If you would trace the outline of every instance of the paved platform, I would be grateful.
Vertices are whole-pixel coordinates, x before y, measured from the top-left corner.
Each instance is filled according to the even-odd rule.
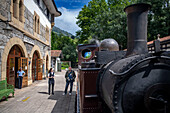
[[[55,84],[54,95],[48,95],[48,79],[34,82],[33,84],[28,87],[20,89],[16,89],[14,98],[12,97],[9,98],[8,101],[1,101],[0,104],[0,113],[75,113],[75,107],[76,89],[76,83],[74,82],[72,95],[71,96],[67,95],[64,96],[62,95],[65,87],[65,79],[64,77],[65,71],[60,72],[56,73],[55,78]]]

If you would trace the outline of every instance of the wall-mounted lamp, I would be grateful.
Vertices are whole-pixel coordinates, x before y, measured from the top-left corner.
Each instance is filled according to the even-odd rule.
[[[51,49],[52,48],[48,47],[48,51],[51,51]]]
[[[42,47],[44,48],[42,49],[45,49],[46,45]]]
[[[8,12],[8,16],[7,20],[0,20],[0,22],[5,22],[6,24],[6,28],[3,28],[3,30],[12,31],[11,27],[9,26],[9,22],[11,22],[11,14],[12,13]]]
[[[43,51],[46,47],[48,47],[47,50],[50,51],[51,51],[51,50],[50,46],[44,45],[43,47]]]

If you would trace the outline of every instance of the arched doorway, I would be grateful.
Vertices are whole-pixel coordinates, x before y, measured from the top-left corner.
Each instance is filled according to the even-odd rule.
[[[42,69],[43,61],[44,60],[40,59],[40,56],[38,52],[36,50],[33,55],[32,62],[32,81],[34,82],[36,80],[42,80]]]
[[[19,46],[18,45],[14,45],[10,50],[9,55],[8,53],[7,64],[7,83],[10,84],[14,85],[14,87],[18,87],[17,71],[18,71],[21,66],[23,70],[26,74],[25,74],[26,76],[23,77],[23,83],[22,87],[27,86],[27,82],[28,84],[27,79],[28,81],[27,74],[28,60],[27,58],[24,58],[24,56]]]

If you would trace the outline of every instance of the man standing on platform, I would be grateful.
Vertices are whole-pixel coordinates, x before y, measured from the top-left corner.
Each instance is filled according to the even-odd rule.
[[[22,81],[23,77],[25,74],[26,73],[22,70],[21,66],[19,70],[17,73],[17,75],[19,83],[18,86],[19,84],[19,89],[23,88],[22,87]]]
[[[65,91],[64,91],[63,95],[66,95],[67,94],[67,90],[70,83],[70,89],[69,94],[70,96],[72,92],[73,82],[74,82],[76,77],[75,73],[70,66],[69,69],[66,73],[65,75],[66,81]]]

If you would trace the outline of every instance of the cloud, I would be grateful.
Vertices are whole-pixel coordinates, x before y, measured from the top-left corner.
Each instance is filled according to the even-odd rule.
[[[63,7],[57,9],[61,12],[62,12],[62,15],[60,17],[56,17],[55,20],[55,26],[61,29],[71,33],[74,35],[76,34],[75,32],[79,30],[80,30],[80,29],[76,23],[77,19],[75,18],[78,16],[79,12],[81,9],[67,9]]]

